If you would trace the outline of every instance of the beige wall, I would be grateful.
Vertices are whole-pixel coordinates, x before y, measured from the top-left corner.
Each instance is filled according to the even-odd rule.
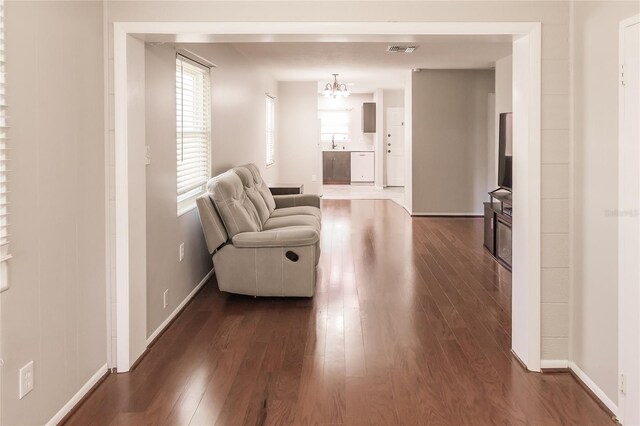
[[[513,99],[512,56],[510,55],[496,61],[495,70],[495,121],[493,134],[494,138],[490,147],[490,154],[489,171],[490,181],[489,186],[491,191],[497,187],[498,177],[498,163],[499,131],[499,113],[513,112]]]
[[[483,204],[487,197],[488,119],[488,95],[494,92],[494,72],[490,70],[422,70],[413,73],[412,89],[413,133],[413,212],[419,214],[482,214]]]
[[[572,254],[574,270],[573,279],[572,358],[580,368],[600,386],[610,399],[617,401],[618,348],[617,293],[617,241],[618,221],[615,216],[607,215],[606,210],[617,210],[618,124],[618,50],[619,22],[640,12],[640,3],[636,2],[574,2],[573,9],[574,32],[572,41],[573,51],[573,79],[574,135],[572,160],[574,164],[574,193]]]
[[[4,423],[42,423],[58,410],[106,360],[105,307],[105,267],[105,204],[114,194],[104,194],[104,160],[113,156],[113,120],[107,121],[110,138],[103,138],[103,42],[102,9],[107,11],[105,32],[110,36],[113,21],[441,21],[529,21],[542,22],[542,199],[568,199],[572,187],[576,197],[574,227],[569,229],[566,214],[542,207],[542,285],[563,297],[569,292],[569,240],[573,244],[575,275],[572,357],[613,398],[615,347],[612,331],[612,256],[608,252],[600,259],[597,244],[610,244],[610,233],[616,226],[602,220],[603,205],[613,202],[597,190],[610,179],[615,167],[611,151],[601,156],[603,147],[614,148],[616,87],[613,66],[617,66],[617,20],[637,12],[637,2],[603,2],[599,5],[575,2],[575,120],[570,121],[569,68],[569,2],[432,1],[418,2],[339,2],[340,7],[328,7],[327,2],[194,2],[172,1],[52,2],[6,1],[9,97],[14,164],[12,176],[12,289],[2,295],[3,400],[2,413]],[[552,329],[557,322],[552,311],[541,311],[550,335],[542,339],[542,359],[567,359],[569,345],[567,337],[550,337],[565,331]],[[23,400],[17,401],[17,369],[33,358],[36,362],[36,390]],[[569,132],[571,122],[575,127],[574,155],[570,157]],[[570,158],[576,158],[575,183],[570,185]],[[105,57],[113,59],[111,36]],[[107,80],[108,93],[113,93],[113,81]],[[558,308],[557,314],[568,316],[567,309]],[[214,160],[215,172],[225,168]],[[113,174],[107,184],[113,188]],[[255,159],[265,158],[257,151]],[[609,186],[606,194],[616,193]]]
[[[212,72],[211,82],[212,88],[212,175],[217,175],[233,167],[250,162],[256,163],[267,182],[277,181],[280,168],[277,163],[267,168],[266,163],[266,93],[278,97],[278,86],[275,80],[267,73],[256,67],[255,64],[228,45],[202,44],[204,45],[185,45],[186,48],[216,65]],[[276,158],[280,148],[276,128]],[[276,116],[278,113],[278,104],[276,100]]]
[[[176,137],[175,112],[175,48],[165,45],[146,45],[146,143],[150,146],[152,161],[146,168],[147,232],[147,294],[146,337],[150,336],[187,296],[212,268],[196,209],[177,218],[175,189],[176,175],[175,141]],[[212,70],[212,142],[211,153],[212,175],[217,175],[235,166],[251,162],[258,164],[268,182],[277,180],[279,164],[266,168],[266,92],[276,96],[278,92],[275,80],[230,46],[209,44],[182,46],[216,65]],[[185,259],[179,263],[179,245],[185,242]],[[168,306],[163,309],[163,293],[169,289]],[[276,136],[276,154],[279,147]]]
[[[150,149],[152,163],[146,166],[146,228],[147,288],[146,338],[150,336],[167,318],[206,275],[212,269],[212,262],[207,250],[196,209],[177,217],[176,194],[176,167],[175,76],[175,50],[171,47],[165,46],[147,45],[145,50],[146,100],[146,143]],[[185,243],[185,256],[182,262],[179,261],[179,243]],[[168,307],[163,307],[163,293],[168,290]]]
[[[11,156],[11,238],[13,259],[10,263],[11,289],[1,295],[2,313],[2,425],[44,424],[106,363],[107,345],[106,327],[105,212],[105,163],[102,4],[97,2],[8,2],[6,6],[7,73]],[[35,390],[22,400],[18,400],[18,369],[31,360],[35,363]]]
[[[278,114],[279,144],[278,161],[280,165],[279,178],[282,182],[290,182],[303,183],[305,193],[311,193],[320,194],[321,184],[319,145],[319,132],[317,82],[278,82]],[[312,175],[316,175],[316,181],[312,181]]]

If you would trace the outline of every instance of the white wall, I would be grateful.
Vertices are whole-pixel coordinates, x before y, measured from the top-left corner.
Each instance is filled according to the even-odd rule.
[[[127,148],[129,185],[127,189],[128,193],[128,204],[131,211],[128,220],[129,238],[128,243],[129,259],[135,259],[140,261],[130,261],[129,276],[129,283],[146,283],[146,197],[137,196],[145,193],[145,145],[146,141],[145,110],[145,42],[128,35],[127,40],[127,132],[128,144]],[[130,325],[128,336],[119,335],[117,342],[128,340],[129,354],[128,362],[130,367],[146,349],[146,289],[142,286],[132,286],[129,296],[128,313]],[[118,314],[123,314],[119,309]]]
[[[9,264],[11,288],[0,296],[2,307],[2,397],[1,422],[5,425],[40,425],[48,421],[107,361],[107,333],[105,243],[105,145],[102,4],[98,2],[49,2],[7,1],[5,5],[7,76],[11,154],[10,173],[10,226],[12,259]],[[31,360],[35,363],[35,389],[22,400],[18,400],[18,369]]]
[[[305,193],[312,193],[319,194],[321,190],[321,181],[318,108],[317,82],[278,82],[278,114],[277,121],[279,140],[278,161],[280,166],[279,173],[280,182],[288,182],[303,183]],[[312,181],[312,175],[316,175],[316,181]]]
[[[146,338],[151,335],[192,291],[212,268],[212,262],[207,249],[200,223],[197,210],[192,210],[178,217],[176,203],[176,129],[175,50],[169,46],[147,45],[145,50],[146,126],[146,144],[150,147],[151,163],[146,166],[146,276],[147,280],[146,293]],[[179,243],[185,243],[185,256],[182,262],[179,261]],[[163,308],[163,292],[169,289],[168,308]],[[252,117],[254,121],[261,117]],[[225,84],[220,80],[219,85]]]
[[[422,70],[413,73],[412,96],[413,122],[412,126],[413,140],[412,162],[413,166],[413,213],[418,214],[483,214],[483,203],[486,199],[488,143],[488,95],[494,91],[494,72],[490,70]]]
[[[573,41],[573,123],[574,130],[572,160],[574,164],[573,189],[574,193],[572,254],[573,262],[573,291],[571,296],[573,307],[571,354],[574,361],[613,401],[617,401],[618,348],[617,297],[617,244],[618,218],[614,215],[607,215],[606,211],[615,211],[618,207],[618,149],[618,24],[622,19],[640,13],[640,4],[636,2],[576,2],[572,5],[574,28]]]

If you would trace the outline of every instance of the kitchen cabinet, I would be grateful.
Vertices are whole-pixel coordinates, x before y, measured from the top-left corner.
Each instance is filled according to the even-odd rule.
[[[357,183],[364,182],[374,182],[374,152],[351,152],[351,182]]]
[[[372,102],[364,102],[362,109],[362,133],[376,133],[376,103]]]
[[[323,184],[351,184],[351,153],[343,151],[323,151]]]

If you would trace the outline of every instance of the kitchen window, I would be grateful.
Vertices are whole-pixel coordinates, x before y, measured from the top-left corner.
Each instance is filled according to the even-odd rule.
[[[319,114],[320,118],[320,124],[321,128],[320,135],[322,142],[332,142],[330,141],[343,142],[350,140],[349,130],[350,128],[350,111],[342,109],[343,110],[320,110]]]

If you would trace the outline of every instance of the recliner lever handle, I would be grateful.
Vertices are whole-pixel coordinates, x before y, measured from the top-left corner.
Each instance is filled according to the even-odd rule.
[[[299,255],[292,251],[287,251],[285,254],[286,258],[293,262],[297,262],[299,259]]]

